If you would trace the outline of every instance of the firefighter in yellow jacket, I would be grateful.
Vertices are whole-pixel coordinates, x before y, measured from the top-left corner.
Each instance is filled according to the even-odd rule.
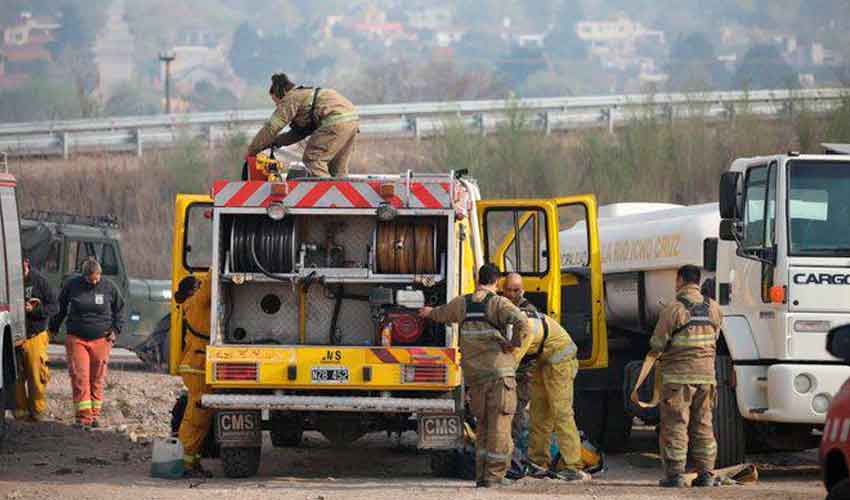
[[[251,157],[267,148],[288,146],[309,137],[303,153],[303,161],[311,175],[318,177],[344,177],[348,175],[348,166],[355,147],[356,136],[359,132],[359,119],[355,107],[349,100],[333,89],[296,86],[285,74],[274,74],[269,92],[276,106],[274,113],[248,146],[246,156]],[[278,135],[287,125],[291,128],[288,132]]]
[[[501,274],[497,267],[488,264],[481,267],[478,276],[478,290],[473,294],[457,297],[445,305],[437,308],[425,307],[420,310],[420,316],[442,323],[460,323],[459,343],[464,381],[468,389],[471,410],[476,419],[476,487],[494,487],[512,484],[505,476],[512,453],[511,424],[516,408],[515,360],[511,352],[522,344],[529,327],[526,316],[506,298],[496,295],[496,286]]]
[[[184,449],[184,466],[187,476],[199,476],[208,477],[209,473],[200,467],[200,454],[203,444],[211,425],[213,410],[201,408],[201,397],[209,391],[205,378],[206,349],[209,343],[209,337],[211,313],[211,286],[208,273],[198,280],[190,276],[181,281],[174,299],[179,303],[184,301],[184,352],[178,371],[188,391],[188,402],[179,428],[178,437]]]
[[[568,481],[586,481],[591,477],[582,470],[581,441],[574,417],[573,404],[573,383],[578,370],[577,347],[567,332],[559,323],[548,316],[531,310],[526,310],[531,327],[528,339],[513,353],[519,363],[531,363],[530,374],[531,381],[530,402],[529,463],[532,477],[552,477]],[[550,442],[553,431],[557,437],[561,457],[551,469]]]
[[[717,303],[700,293],[700,268],[687,264],[678,270],[676,281],[676,299],[662,310],[650,343],[651,353],[661,354],[657,368],[661,373],[660,424],[659,444],[665,476],[658,484],[665,487],[686,487],[683,475],[689,450],[698,475],[691,486],[715,486],[713,471],[716,455],[716,444],[713,432],[712,413],[716,397],[715,360],[716,343],[722,322],[722,314]]]

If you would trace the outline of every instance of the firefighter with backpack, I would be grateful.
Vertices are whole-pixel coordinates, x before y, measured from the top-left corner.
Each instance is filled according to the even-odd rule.
[[[678,268],[676,282],[676,300],[665,307],[662,311],[650,342],[649,365],[657,359],[661,385],[659,398],[660,426],[659,445],[665,476],[659,483],[662,487],[683,487],[687,485],[683,475],[689,451],[698,474],[691,486],[703,487],[718,485],[713,473],[717,449],[712,424],[712,414],[717,395],[716,389],[715,366],[716,343],[722,323],[722,314],[717,303],[700,293],[700,269],[692,264]]]

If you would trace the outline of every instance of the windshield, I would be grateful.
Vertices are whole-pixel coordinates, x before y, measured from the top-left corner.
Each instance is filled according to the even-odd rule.
[[[788,219],[789,223],[789,254],[793,256],[850,256],[850,162],[808,161],[794,161],[789,163]]]

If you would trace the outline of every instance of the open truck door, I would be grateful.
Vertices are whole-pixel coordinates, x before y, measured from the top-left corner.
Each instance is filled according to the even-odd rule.
[[[522,199],[482,201],[477,204],[484,244],[485,261],[493,263],[503,271],[517,272],[522,276],[526,298],[541,311],[554,318],[564,326],[579,348],[578,356],[581,368],[606,368],[608,361],[607,342],[601,262],[597,225],[597,209],[595,197],[591,194],[553,199]],[[561,242],[564,234],[570,235],[571,244],[562,248]]]
[[[211,213],[213,201],[209,195],[178,195],[176,200],[174,230],[172,273],[172,296],[169,347],[169,372],[176,376],[183,350],[184,327],[182,306],[176,303],[173,298],[180,282],[184,278],[191,275],[198,277],[209,270],[212,253],[212,224]]]

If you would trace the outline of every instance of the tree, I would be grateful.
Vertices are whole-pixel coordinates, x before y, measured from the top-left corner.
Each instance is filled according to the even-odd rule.
[[[236,30],[229,55],[231,65],[235,73],[241,78],[250,82],[256,82],[267,81],[270,75],[278,71],[285,71],[290,74],[300,71],[304,64],[304,43],[301,36],[289,36],[285,34],[271,35],[262,35],[249,23],[243,23]]]
[[[522,85],[531,74],[545,69],[547,66],[547,61],[541,49],[529,47],[524,47],[514,46],[508,56],[499,62],[499,71],[503,78],[514,88]]]
[[[735,82],[741,88],[757,89],[799,87],[799,83],[795,72],[782,57],[777,47],[773,45],[754,45],[746,53],[736,69]]]
[[[104,113],[108,116],[120,116],[149,115],[159,113],[161,108],[160,97],[145,89],[137,83],[128,82],[119,83],[112,91],[110,97],[106,102],[104,108]]]
[[[204,80],[195,84],[193,91],[189,98],[191,108],[196,111],[214,111],[235,109],[238,105],[238,100],[236,96],[227,89],[215,87],[211,82]]]
[[[703,33],[692,33],[686,36],[679,35],[671,46],[668,68],[670,76],[670,89],[677,91],[695,91],[715,89],[726,80],[726,70],[717,60],[714,46]]]

